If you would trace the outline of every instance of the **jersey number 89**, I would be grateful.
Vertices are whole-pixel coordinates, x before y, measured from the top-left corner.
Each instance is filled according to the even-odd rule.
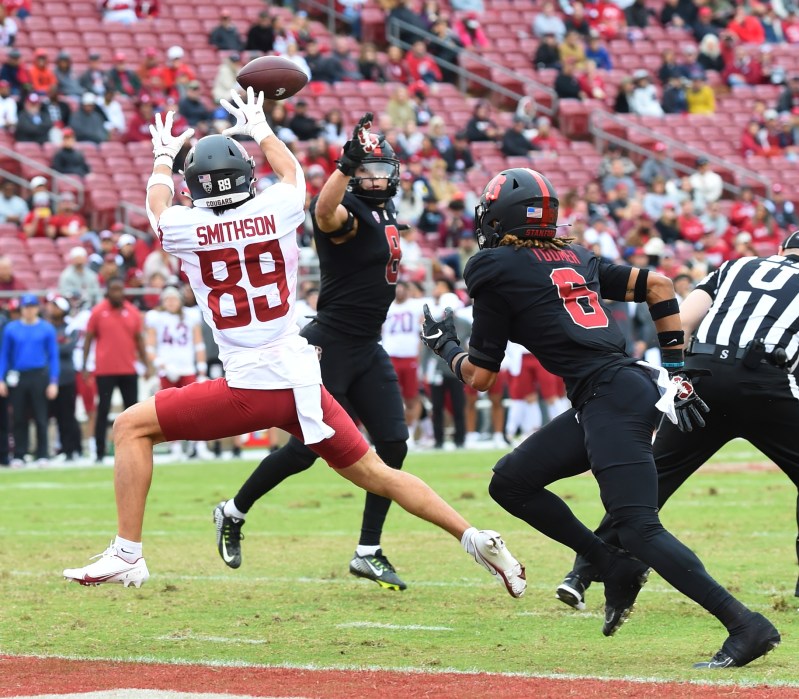
[[[266,322],[287,315],[289,308],[285,264],[279,241],[272,240],[248,244],[243,250],[244,259],[242,263],[238,250],[230,247],[197,252],[203,282],[209,287],[208,302],[217,329],[224,330],[243,327],[251,324],[253,312],[257,321]],[[258,289],[273,284],[277,286],[280,301],[278,305],[270,306],[267,295],[249,297],[247,290],[238,283],[242,281],[245,271],[251,287]],[[232,315],[221,315],[221,298],[226,294],[232,297],[236,313]],[[220,280],[214,274],[214,263],[223,262],[228,276]],[[274,263],[274,270],[266,272],[262,269],[261,259],[262,255],[269,255]]]

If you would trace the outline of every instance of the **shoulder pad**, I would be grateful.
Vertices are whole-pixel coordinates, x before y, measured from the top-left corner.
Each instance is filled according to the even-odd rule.
[[[469,259],[466,265],[463,276],[469,292],[470,296],[476,297],[481,290],[489,287],[496,282],[498,271],[498,266],[493,253],[495,249],[487,249],[479,252]]]

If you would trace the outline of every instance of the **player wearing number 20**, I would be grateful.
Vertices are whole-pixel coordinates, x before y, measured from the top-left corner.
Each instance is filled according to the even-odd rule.
[[[463,274],[474,303],[474,320],[468,354],[460,349],[449,312],[438,322],[426,312],[421,339],[445,360],[458,378],[479,390],[488,390],[496,379],[508,340],[521,344],[537,356],[545,369],[564,378],[572,407],[530,437],[495,465],[489,493],[503,508],[547,536],[575,550],[606,572],[604,635],[613,635],[627,618],[651,567],[670,583],[718,618],[731,633],[724,649],[741,665],[765,653],[780,641],[778,632],[764,617],[747,609],[711,577],[695,554],[665,530],[658,518],[657,481],[651,438],[664,413],[683,430],[701,429],[707,408],[693,390],[689,372],[683,366],[683,333],[672,281],[656,272],[603,262],[583,247],[570,245],[573,239],[557,237],[558,198],[550,182],[537,171],[519,168],[503,171],[489,182],[476,209],[475,228],[480,251],[468,263]],[[590,470],[597,480],[602,500],[625,551],[605,544],[573,514],[565,502],[546,488],[555,481]],[[624,339],[602,300],[646,302],[657,329],[665,368],[654,368],[626,355]]]
[[[63,570],[65,578],[87,585],[110,583],[140,586],[150,576],[142,554],[143,517],[153,469],[152,448],[158,442],[177,440],[211,440],[277,426],[291,433],[323,458],[345,478],[368,491],[396,500],[405,509],[456,536],[476,561],[503,582],[513,597],[521,596],[525,588],[524,571],[495,531],[475,529],[416,476],[387,467],[368,445],[349,416],[322,386],[317,352],[299,333],[295,317],[295,292],[299,253],[295,231],[304,218],[305,182],[299,163],[268,126],[262,107],[263,93],[256,99],[250,87],[246,103],[233,92],[234,105],[222,99],[221,105],[236,117],[237,123],[224,134],[202,138],[186,156],[185,178],[195,207],[173,206],[172,162],[192,131],[173,137],[171,113],[151,127],[155,159],[147,193],[147,211],[166,251],[179,257],[207,323],[213,330],[225,371],[225,378],[165,390],[125,411],[114,423],[115,483],[118,520],[118,536],[96,561],[81,568]],[[258,144],[280,181],[255,196],[254,162],[230,134],[250,135]],[[261,236],[240,235],[243,220],[258,218],[272,222]],[[202,241],[206,230],[221,223],[226,234],[212,245]]]
[[[366,427],[379,456],[392,468],[400,469],[406,456],[408,433],[397,375],[380,341],[387,311],[395,296],[400,260],[399,236],[391,198],[396,194],[399,181],[399,163],[393,150],[381,135],[370,133],[372,114],[368,113],[359,121],[338,162],[338,170],[333,173],[311,205],[315,244],[320,261],[321,279],[316,318],[301,331],[310,344],[321,348],[321,368],[324,385]],[[310,467],[318,456],[295,437],[259,465],[234,498],[222,505],[226,519],[223,526],[233,534],[225,552],[220,545],[220,553],[230,567],[240,566],[240,546],[236,528],[254,503],[286,478]],[[406,586],[382,552],[380,538],[390,501],[367,492],[358,548],[350,563],[351,574],[373,580],[384,588],[400,590]]]

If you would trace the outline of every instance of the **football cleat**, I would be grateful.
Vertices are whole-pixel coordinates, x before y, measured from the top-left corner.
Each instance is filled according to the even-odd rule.
[[[356,576],[371,580],[386,589],[402,591],[408,586],[399,578],[393,566],[383,554],[382,549],[378,549],[374,554],[359,556],[356,551],[349,565],[349,572]]]
[[[120,583],[125,587],[132,585],[138,589],[150,576],[143,556],[131,563],[120,557],[113,541],[103,553],[91,557],[98,560],[82,568],[70,569],[64,569],[63,574],[64,578],[78,583],[85,586],[94,586],[107,583]]]
[[[590,581],[585,581],[577,574],[571,571],[564,579],[560,585],[556,588],[556,598],[575,609],[579,611],[585,610],[585,593],[590,585]]]
[[[604,576],[605,596],[605,615],[602,632],[606,636],[612,636],[629,617],[633,610],[636,599],[641,589],[648,579],[651,569],[648,565],[625,554],[618,556],[608,573]]]
[[[517,599],[523,595],[527,587],[525,569],[508,550],[500,534],[492,530],[474,530],[467,544],[467,552],[471,554],[475,560],[503,583],[511,596]]]
[[[697,669],[722,669],[730,667],[742,667],[760,657],[764,656],[780,644],[781,636],[775,627],[763,615],[753,612],[748,622],[738,629],[730,633],[721,648],[709,661],[696,663],[692,666]]]
[[[241,566],[241,540],[244,538],[241,529],[246,520],[226,516],[223,509],[226,501],[222,501],[214,508],[213,515],[216,531],[217,546],[219,554],[227,566],[235,569]]]

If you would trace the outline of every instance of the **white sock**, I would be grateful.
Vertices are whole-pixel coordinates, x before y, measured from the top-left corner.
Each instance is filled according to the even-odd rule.
[[[465,551],[471,555],[474,555],[473,536],[479,531],[474,527],[469,527],[464,533],[461,538],[461,545]]]
[[[356,554],[362,557],[366,556],[375,555],[380,548],[380,545],[362,545],[358,544],[356,548]]]
[[[531,434],[534,430],[539,429],[542,425],[542,414],[540,406],[538,402],[528,403],[525,402],[525,407],[522,425],[522,430],[525,435]]]
[[[225,516],[234,518],[235,519],[244,520],[246,517],[246,513],[243,513],[235,507],[234,499],[230,498],[232,499],[227,500],[223,508],[223,512]]]
[[[506,432],[510,438],[515,436],[517,432],[522,426],[526,402],[522,400],[514,399],[510,401],[508,409],[506,424]]]
[[[117,551],[117,555],[124,560],[130,563],[134,563],[142,557],[142,542],[134,542],[123,538],[117,535],[115,538],[114,545]]]

